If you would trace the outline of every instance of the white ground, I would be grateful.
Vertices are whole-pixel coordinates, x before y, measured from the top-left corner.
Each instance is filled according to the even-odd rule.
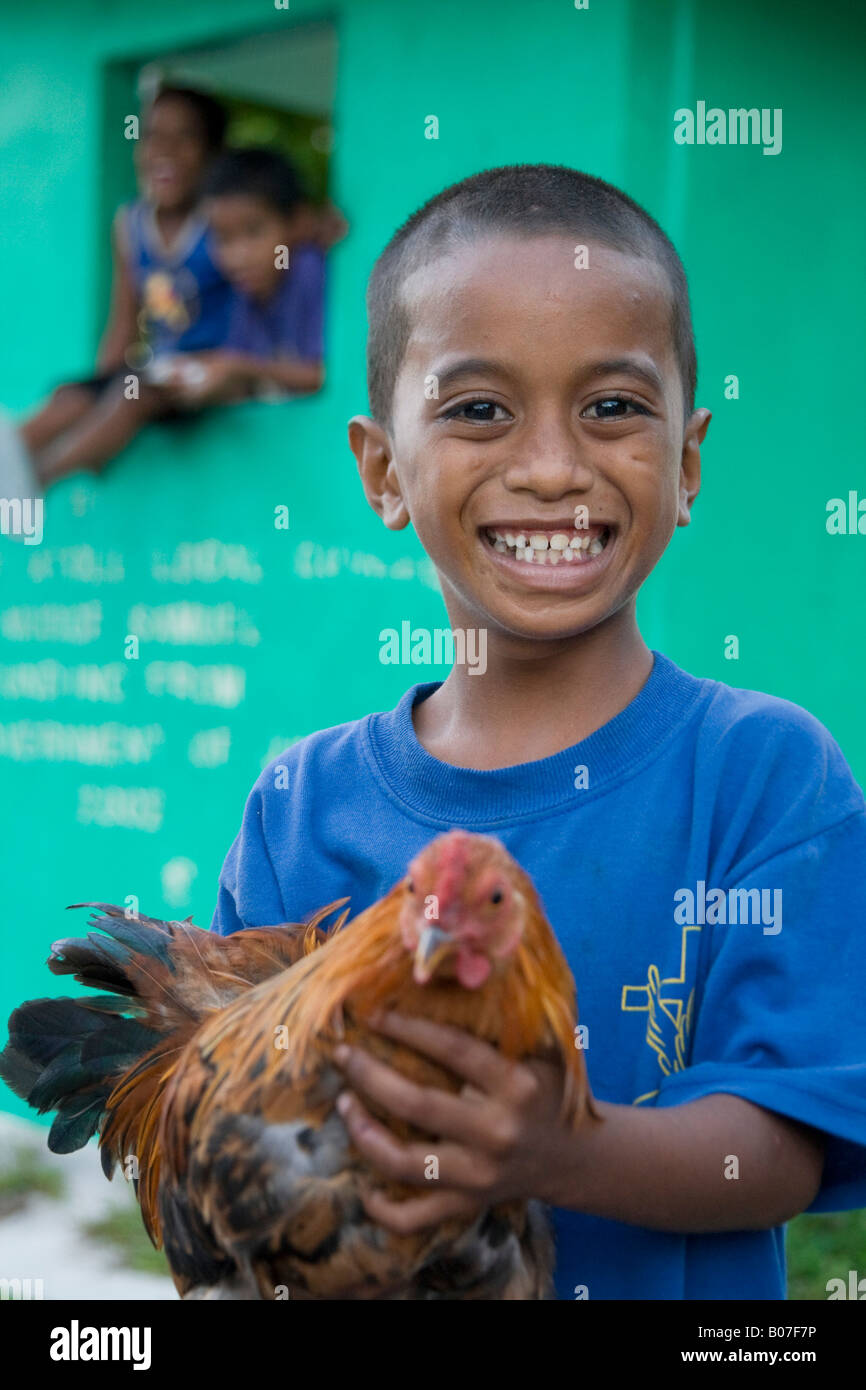
[[[95,1144],[71,1155],[52,1155],[46,1147],[48,1129],[7,1114],[0,1114],[0,1172],[11,1165],[16,1149],[25,1146],[39,1151],[41,1165],[57,1170],[64,1182],[64,1194],[58,1199],[34,1192],[23,1209],[0,1219],[0,1278],[42,1279],[44,1299],[132,1300],[169,1300],[179,1298],[171,1280],[132,1270],[123,1265],[123,1253],[118,1246],[94,1241],[80,1234],[81,1226],[119,1206],[128,1206],[132,1197],[122,1176],[117,1174],[111,1184],[104,1178]]]

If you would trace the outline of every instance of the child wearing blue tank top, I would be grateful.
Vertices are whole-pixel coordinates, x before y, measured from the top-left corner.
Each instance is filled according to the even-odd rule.
[[[151,420],[178,417],[201,408],[254,396],[275,398],[312,392],[321,385],[324,251],[348,230],[344,218],[330,203],[317,210],[308,203],[292,166],[269,150],[235,149],[218,161],[227,117],[215,99],[189,89],[163,88],[148,110],[136,159],[143,196],[119,209],[113,225],[114,271],[111,310],[98,358],[99,374],[58,387],[47,404],[16,429],[0,415],[0,495],[35,496],[52,481],[78,469],[99,470]],[[273,247],[284,243],[291,248],[291,266],[276,266]],[[212,163],[223,170],[213,189],[206,185]],[[129,391],[130,373],[137,379],[135,393]]]
[[[114,266],[110,313],[97,358],[97,375],[58,387],[43,407],[20,426],[19,433],[41,486],[80,468],[100,469],[149,421],[174,412],[163,393],[153,386],[174,354],[214,349],[225,340],[232,300],[232,289],[211,254],[209,228],[198,207],[202,182],[211,161],[222,147],[226,124],[226,112],[214,98],[190,89],[166,87],[157,94],[146,114],[135,157],[142,196],[116,213],[112,234]],[[140,377],[139,397],[130,400],[124,386],[129,372]]]

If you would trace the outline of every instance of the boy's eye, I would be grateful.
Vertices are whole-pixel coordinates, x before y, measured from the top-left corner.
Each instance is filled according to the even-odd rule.
[[[488,400],[475,400],[462,403],[445,413],[444,419],[462,419],[476,424],[498,423],[505,419],[509,418],[508,412],[498,403]]]
[[[632,412],[643,414],[649,414],[647,409],[631,399],[623,396],[611,396],[596,401],[590,404],[581,414],[587,418],[599,421],[625,419]]]

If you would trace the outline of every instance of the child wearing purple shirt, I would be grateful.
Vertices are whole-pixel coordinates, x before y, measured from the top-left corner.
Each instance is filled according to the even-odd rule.
[[[236,400],[249,396],[299,394],[318,390],[323,378],[324,253],[312,240],[317,228],[294,170],[281,156],[265,149],[231,149],[216,161],[205,184],[204,208],[211,227],[214,256],[234,290],[226,343],[214,352],[186,356],[162,383],[179,404],[189,406]]]
[[[323,355],[323,320],[324,256],[319,246],[304,242],[291,252],[289,269],[281,272],[275,291],[265,299],[235,292],[225,347],[259,357],[295,357],[303,361],[320,362]]]

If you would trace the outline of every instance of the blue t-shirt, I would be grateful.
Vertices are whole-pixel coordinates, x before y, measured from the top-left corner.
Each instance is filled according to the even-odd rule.
[[[325,262],[323,251],[311,244],[302,244],[291,249],[288,268],[282,272],[276,291],[265,304],[239,291],[234,291],[226,346],[265,359],[289,356],[316,363],[323,358],[323,325]]]
[[[212,350],[223,345],[228,329],[233,290],[214,261],[211,248],[211,235],[207,222],[196,212],[192,213],[170,246],[164,243],[151,205],[146,200],[140,199],[121,208],[117,220],[117,236],[139,296],[139,329],[155,356],[176,352]]]
[[[387,892],[425,842],[453,825],[498,836],[532,876],[576,979],[590,1083],[600,1101],[668,1107],[723,1091],[815,1127],[827,1137],[822,1187],[810,1211],[839,1210],[866,1204],[866,821],[865,801],[837,745],[824,727],[798,705],[690,675],[656,652],[652,673],[640,693],[620,714],[575,746],[540,761],[485,772],[451,766],[429,755],[414,734],[411,706],[436,690],[435,682],[411,688],[395,708],[300,740],[265,769],[256,783],[222,872],[213,929],[226,934],[242,927],[302,919],[329,901],[348,895],[355,914]],[[567,1300],[582,1286],[590,1299],[778,1299],[785,1291],[784,1228],[696,1235],[664,1233],[557,1208],[557,1293]]]

